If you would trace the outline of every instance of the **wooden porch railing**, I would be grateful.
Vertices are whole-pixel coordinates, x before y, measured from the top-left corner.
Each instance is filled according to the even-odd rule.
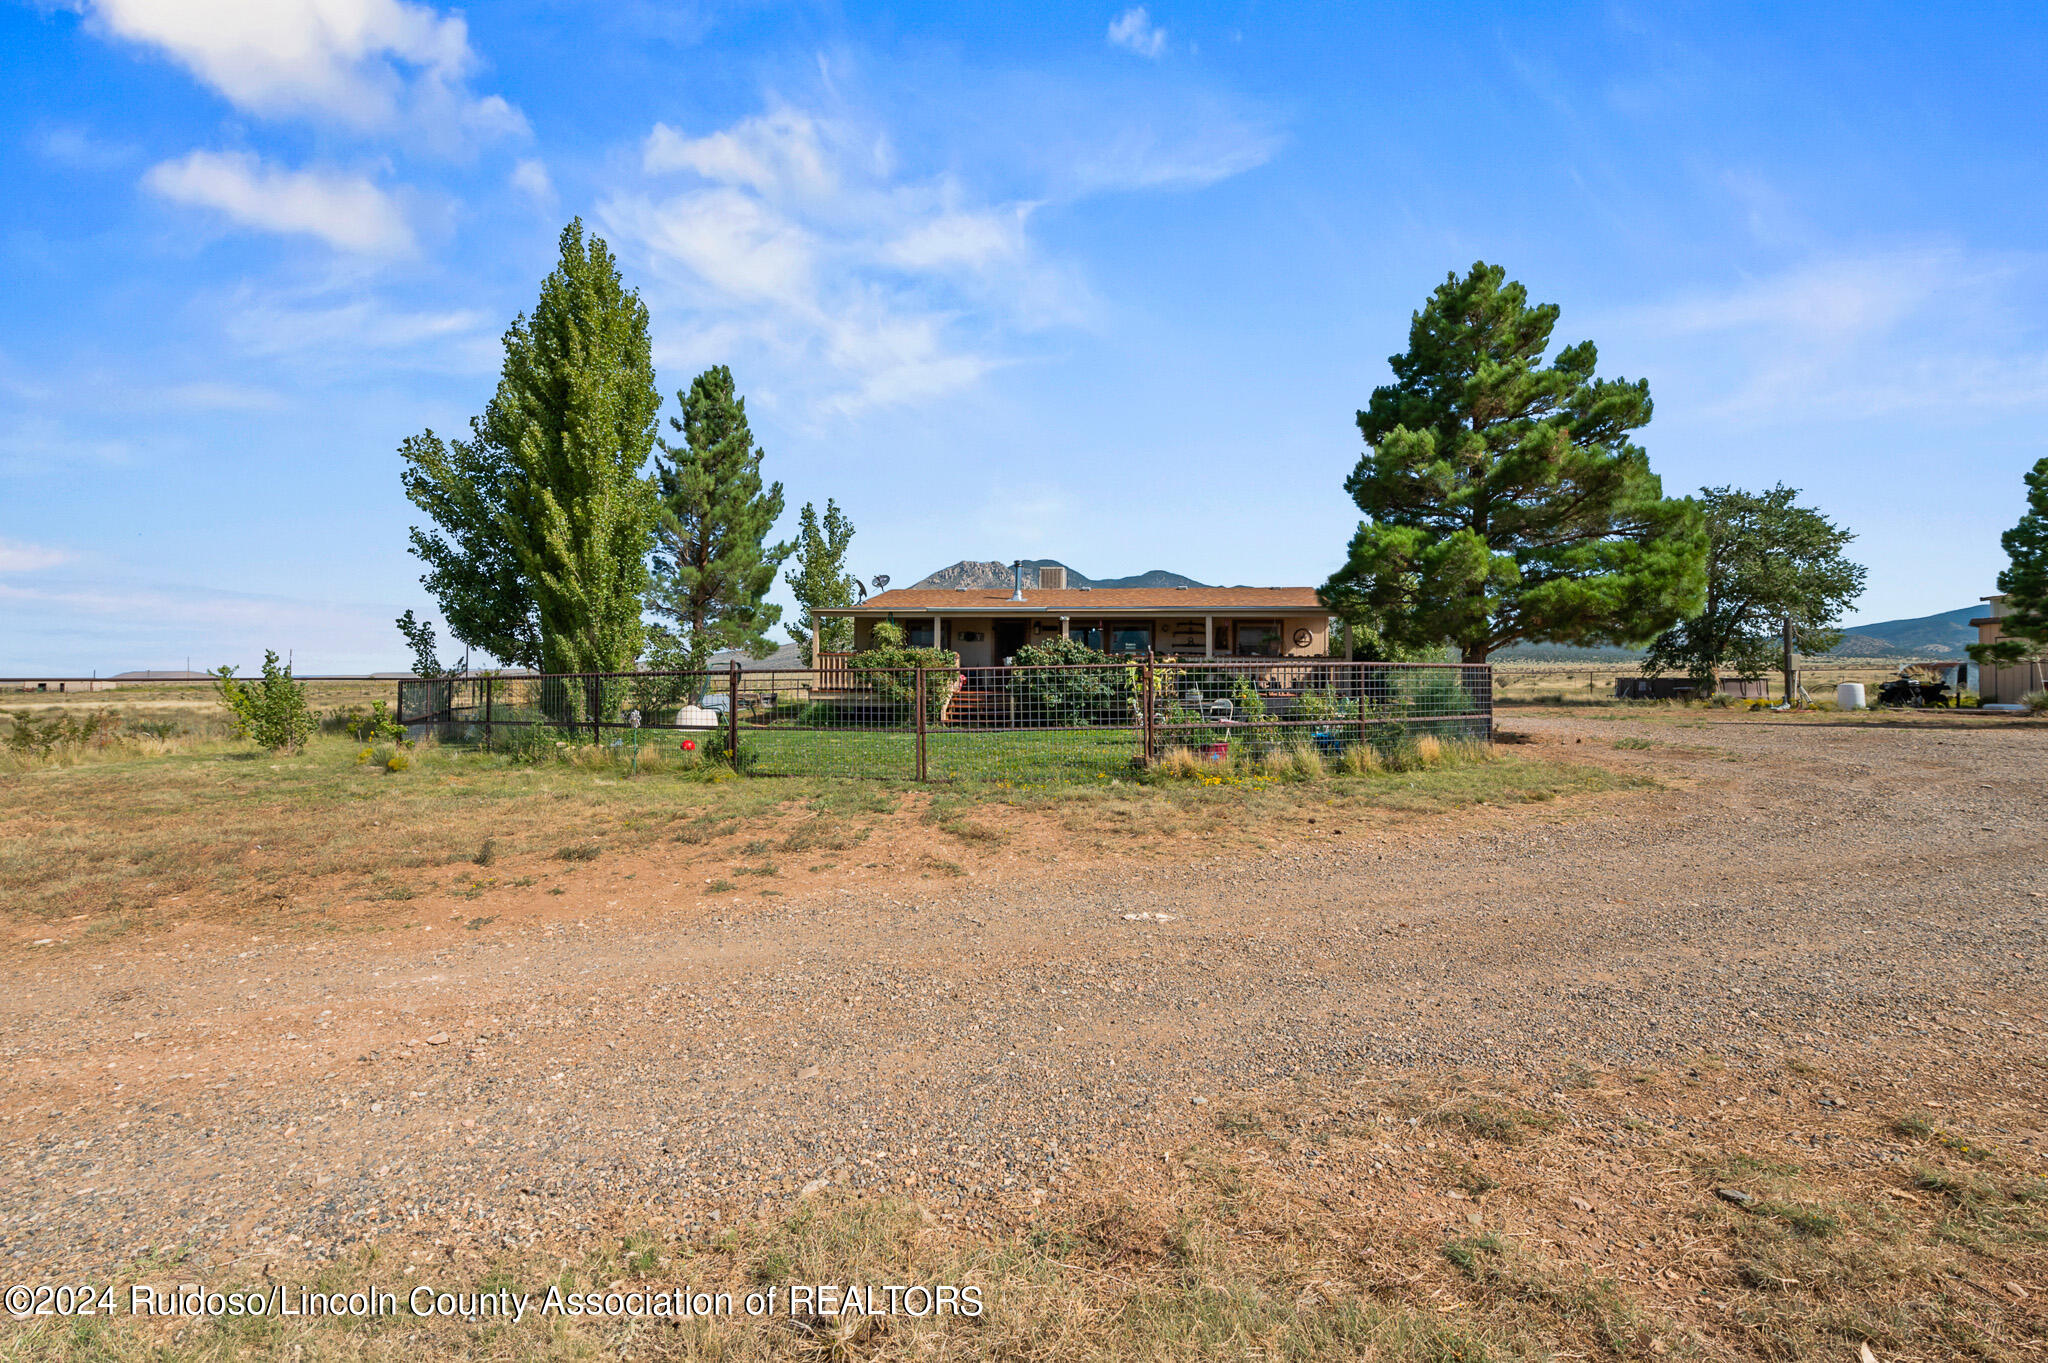
[[[853,678],[849,662],[853,655],[849,652],[835,652],[821,651],[816,656],[814,665],[813,688],[819,690],[852,690]]]

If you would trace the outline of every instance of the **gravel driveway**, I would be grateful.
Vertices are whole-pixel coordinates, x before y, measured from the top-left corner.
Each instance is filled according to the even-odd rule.
[[[9,956],[0,964],[7,1068],[0,1095],[0,1252],[39,1268],[111,1269],[148,1247],[188,1244],[214,1265],[258,1255],[320,1259],[370,1235],[469,1250],[559,1242],[642,1218],[685,1227],[795,1197],[821,1180],[906,1191],[964,1225],[1057,1197],[1078,1160],[1182,1132],[1215,1097],[1287,1079],[1412,1071],[1553,1075],[1575,1062],[1618,1068],[1797,1049],[1822,1056],[1947,1057],[1925,1092],[1996,1076],[2037,1097],[2047,1008],[2042,949],[2048,938],[2048,729],[1931,723],[1883,727],[1721,717],[1630,720],[1600,711],[1514,714],[1505,722],[1534,752],[1642,770],[1661,786],[1544,804],[1379,821],[1336,815],[1309,840],[1262,855],[1043,866],[1022,859],[992,875],[702,909],[669,900],[668,880],[594,869],[591,894],[548,918],[352,937],[236,937],[217,927]]]

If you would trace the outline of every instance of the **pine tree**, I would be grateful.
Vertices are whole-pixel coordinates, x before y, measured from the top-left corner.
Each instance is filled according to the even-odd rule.
[[[1855,537],[1814,510],[1796,505],[1797,490],[1780,485],[1762,494],[1726,487],[1704,489],[1698,498],[1710,537],[1705,602],[1701,612],[1666,629],[1652,644],[1645,659],[1646,671],[1682,670],[1710,689],[1721,668],[1732,665],[1744,679],[1768,672],[1781,645],[1784,621],[1793,622],[1795,649],[1810,656],[1826,652],[1841,641],[1836,622],[1861,592],[1867,571],[1841,552]]]
[[[503,337],[504,358],[497,390],[467,441],[443,442],[430,431],[404,442],[406,492],[439,526],[438,534],[413,529],[413,550],[431,569],[422,581],[436,597],[455,636],[508,662],[558,672],[622,670],[638,655],[653,507],[643,470],[653,442],[658,409],[645,305],[623,283],[605,242],[585,235],[579,218],[560,235],[560,260],[544,281],[534,313],[517,317]]]
[[[661,439],[656,471],[658,506],[653,582],[647,605],[675,626],[663,641],[677,666],[700,669],[716,649],[739,648],[761,658],[773,650],[765,632],[780,620],[781,608],[764,600],[792,546],[764,543],[785,505],[780,482],[764,488],[761,472],[763,452],[756,447],[729,368],[719,365],[695,377],[688,391],[676,394],[683,414],[669,423],[684,438],[678,446]]]
[[[2048,457],[2042,458],[2026,476],[2028,511],[2000,538],[2010,563],[1998,576],[1997,585],[2006,598],[2000,622],[2001,639],[1989,645],[1970,645],[1970,655],[1981,664],[2009,664],[2048,653]]]
[[[1390,645],[1426,647],[1452,641],[1468,663],[1484,663],[1492,651],[1523,640],[1580,644],[1643,641],[1699,608],[1704,582],[1705,538],[1699,511],[1689,500],[1665,499],[1644,451],[1627,438],[1652,415],[1648,384],[1594,378],[1598,352],[1590,341],[1565,347],[1543,364],[1559,309],[1529,305],[1523,285],[1505,280],[1505,270],[1479,262],[1463,280],[1452,274],[1412,319],[1407,353],[1389,359],[1397,382],[1377,389],[1356,422],[1369,447],[1345,486],[1366,517],[1352,539],[1347,560],[1323,589],[1330,606],[1378,622]]]
[[[853,641],[853,622],[843,617],[817,617],[815,610],[853,605],[856,579],[845,571],[845,561],[855,528],[834,501],[829,499],[822,519],[809,502],[800,509],[793,570],[783,577],[798,602],[798,619],[785,628],[792,640],[808,649],[815,635],[817,652],[849,652]]]

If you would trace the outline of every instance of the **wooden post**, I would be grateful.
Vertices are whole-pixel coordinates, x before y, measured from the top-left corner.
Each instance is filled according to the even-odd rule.
[[[493,700],[494,678],[487,676],[484,680],[484,723],[487,750],[491,749],[493,737]]]
[[[602,692],[602,679],[594,674],[586,677],[586,702],[589,708],[593,745],[602,746],[602,722],[600,711]]]
[[[738,728],[740,667],[736,658],[729,661],[728,695],[727,746],[729,765],[738,770]]]
[[[1144,666],[1142,711],[1141,716],[1142,746],[1142,758],[1141,765],[1149,768],[1153,761],[1156,738],[1154,710],[1154,690],[1155,684],[1152,653],[1148,650]]]
[[[915,758],[915,779],[921,783],[927,780],[926,668],[920,664],[914,670]]]

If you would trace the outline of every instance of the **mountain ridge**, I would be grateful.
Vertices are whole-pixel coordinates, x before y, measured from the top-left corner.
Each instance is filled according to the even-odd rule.
[[[1026,587],[1038,586],[1038,569],[1045,567],[1065,568],[1069,587],[1114,588],[1140,588],[1203,587],[1211,585],[1180,574],[1158,569],[1122,577],[1097,579],[1086,576],[1057,559],[1023,560]],[[1010,562],[963,560],[932,573],[912,585],[914,589],[952,590],[962,587],[988,589],[1010,588],[1015,582]]]

